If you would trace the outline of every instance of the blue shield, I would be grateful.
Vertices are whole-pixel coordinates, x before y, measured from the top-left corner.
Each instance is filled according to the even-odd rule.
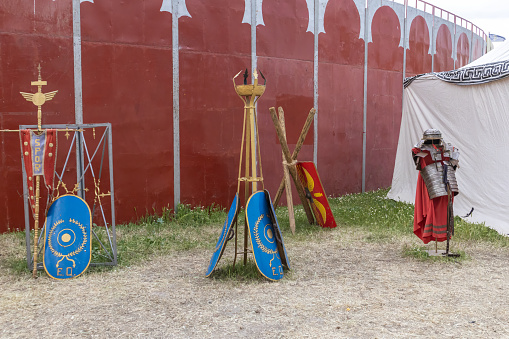
[[[43,263],[46,271],[49,276],[55,279],[67,279],[76,277],[84,273],[90,264],[91,256],[91,213],[88,204],[82,199],[74,195],[64,195],[55,200],[49,208],[46,220],[45,232],[44,255]]]
[[[257,268],[264,277],[271,280],[280,280],[283,276],[283,271],[281,259],[278,249],[276,238],[276,231],[274,225],[272,214],[270,200],[268,200],[265,191],[258,191],[251,195],[246,205],[246,217],[250,235],[253,254]]]
[[[233,223],[237,217],[238,211],[238,192],[235,196],[230,208],[228,214],[227,218],[224,224],[218,241],[208,267],[206,275],[208,277],[212,272],[216,266],[220,259],[224,251],[225,246],[228,241],[231,228]]]
[[[273,205],[270,196],[269,192],[265,189],[264,191],[266,195],[267,202],[269,203],[270,207],[271,217],[273,221],[273,226],[276,236],[276,240],[282,264],[284,266],[288,269],[290,269],[290,265],[283,239],[277,219]]]

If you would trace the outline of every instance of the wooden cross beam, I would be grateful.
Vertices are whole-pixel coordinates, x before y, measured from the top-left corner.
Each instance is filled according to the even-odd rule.
[[[283,165],[284,177],[282,183],[284,188],[286,185],[286,194],[288,210],[289,220],[290,227],[292,234],[295,234],[295,221],[293,201],[289,171],[288,170],[288,166]],[[285,121],[283,108],[279,107],[279,122],[281,126],[284,138],[286,139]],[[282,157],[283,163],[286,163],[284,154],[282,151]]]
[[[297,160],[298,155],[303,145],[305,139],[312,123],[316,111],[313,107],[309,113],[305,123],[301,132],[295,148],[292,154],[292,162]],[[274,201],[274,207],[278,206],[282,193],[285,188],[285,182],[283,178],[277,191]]]
[[[287,167],[289,173],[293,180],[300,198],[309,223],[314,224],[314,218],[304,191],[302,184],[299,180],[295,165],[297,156],[301,148],[316,111],[313,107],[308,115],[308,117],[304,126],[293,154],[290,153],[283,129],[273,106],[269,110],[275,127],[278,138],[280,142],[283,154],[286,162],[285,167]],[[280,197],[285,186],[284,177],[276,195],[274,206],[277,207]],[[281,107],[279,107],[279,112],[283,111]]]

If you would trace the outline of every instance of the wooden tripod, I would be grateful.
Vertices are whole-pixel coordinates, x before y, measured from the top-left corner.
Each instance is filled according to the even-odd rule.
[[[245,195],[244,206],[246,206],[249,197],[258,190],[258,182],[264,187],[263,180],[257,122],[256,111],[256,103],[263,94],[265,90],[265,85],[258,84],[258,73],[255,68],[253,72],[254,84],[246,85],[248,73],[246,69],[244,76],[244,85],[236,85],[235,80],[242,71],[237,74],[233,79],[234,87],[238,95],[244,103],[244,117],[240,156],[237,192],[240,198],[240,183],[244,182]],[[248,248],[248,227],[246,218],[244,222],[244,237],[243,250],[238,253],[237,246],[238,242],[237,238],[238,232],[237,222],[235,222],[235,253],[233,266],[235,265],[237,254],[243,254],[243,261],[245,266],[247,263],[247,255],[250,251]],[[242,165],[244,157],[244,172],[242,175]]]
[[[277,207],[283,191],[286,187],[288,209],[292,233],[295,233],[295,220],[293,212],[293,200],[291,197],[290,176],[293,180],[301,201],[309,223],[314,224],[314,218],[305,193],[304,188],[298,177],[296,168],[297,156],[301,149],[314,117],[316,111],[313,107],[309,113],[300,135],[293,153],[291,154],[289,150],[286,138],[284,122],[284,110],[280,107],[278,108],[279,114],[279,119],[276,113],[275,107],[271,107],[269,110],[276,130],[277,135],[281,145],[283,156],[283,161],[284,177],[281,182],[275,197],[274,206],[276,209]]]

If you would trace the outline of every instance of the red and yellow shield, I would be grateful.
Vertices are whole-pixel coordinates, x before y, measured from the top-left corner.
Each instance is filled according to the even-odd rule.
[[[323,227],[335,228],[337,225],[331,210],[324,190],[314,163],[312,162],[298,162],[296,166],[299,176],[299,178],[304,187],[307,196],[318,224]]]

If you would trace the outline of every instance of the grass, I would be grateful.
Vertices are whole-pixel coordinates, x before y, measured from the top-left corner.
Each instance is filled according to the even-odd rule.
[[[408,239],[416,239],[412,232],[413,228],[413,205],[386,199],[388,188],[374,191],[358,194],[351,194],[336,198],[330,198],[329,203],[339,227],[335,229],[324,229],[308,223],[302,206],[295,206],[295,216],[297,228],[295,235],[291,234],[289,224],[287,207],[277,208],[278,221],[283,235],[286,241],[298,242],[317,241],[330,233],[341,234],[346,233],[360,235],[359,241],[370,243],[401,243],[401,255],[422,260],[463,260],[469,258],[465,251],[459,251],[460,259],[429,257],[426,251],[427,247],[416,243],[408,244]],[[192,208],[188,205],[180,205],[176,214],[167,207],[159,213],[153,213],[140,217],[137,223],[117,225],[117,242],[118,266],[123,267],[140,263],[153,257],[193,249],[202,249],[211,253],[216,243],[226,216],[226,210],[217,206]],[[454,242],[470,244],[475,243],[484,243],[499,248],[508,248],[509,238],[504,236],[482,224],[470,223],[456,216]],[[14,232],[0,235],[0,265],[8,268],[16,274],[28,274],[26,260],[24,232]],[[212,275],[213,279],[229,279],[233,277],[256,281],[260,276],[253,262],[249,261],[247,266],[238,263],[235,267],[230,263],[220,265]],[[104,261],[104,255],[99,249],[98,243],[94,239],[92,255],[92,262]],[[242,239],[243,211],[239,211],[239,238]],[[104,244],[106,238],[104,229],[94,228]],[[91,267],[90,271],[109,269],[102,267]]]
[[[246,265],[243,265],[242,258],[239,259],[234,267],[232,262],[229,262],[225,265],[221,265],[211,274],[211,278],[215,280],[226,280],[230,281],[232,280],[244,282],[261,281],[259,282],[266,280],[259,272],[255,264],[252,260],[248,260]]]

